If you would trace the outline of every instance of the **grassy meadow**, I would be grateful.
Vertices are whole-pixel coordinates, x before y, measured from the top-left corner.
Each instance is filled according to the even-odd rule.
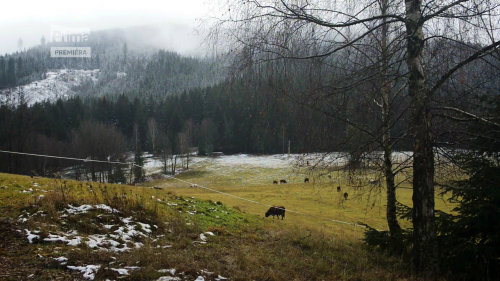
[[[203,280],[415,280],[408,262],[370,249],[362,243],[363,227],[331,221],[336,220],[352,223],[361,222],[385,230],[384,191],[376,186],[354,187],[340,172],[318,173],[285,166],[267,167],[245,164],[220,165],[211,160],[198,162],[177,178],[265,204],[285,206],[288,211],[284,220],[263,217],[267,207],[210,191],[175,180],[162,178],[139,186],[118,185],[0,174],[0,280],[156,280],[160,281]],[[411,189],[402,188],[398,190],[398,199],[406,204],[411,203]],[[285,179],[290,183],[279,185],[271,184],[274,179]],[[447,209],[452,207],[437,199],[438,208]],[[349,199],[343,201],[342,192],[349,192]],[[311,183],[303,183],[304,177],[309,177]],[[374,177],[366,173],[357,177]],[[343,191],[336,192],[339,184]]]
[[[368,180],[380,177],[371,171],[366,171],[353,175],[340,171],[315,170],[308,168],[298,168],[292,165],[288,167],[261,167],[249,164],[235,164],[230,167],[218,165],[211,159],[197,163],[191,167],[190,171],[179,174],[177,178],[196,184],[268,205],[281,205],[289,209],[300,213],[287,212],[283,223],[290,226],[327,234],[333,234],[342,239],[359,239],[363,237],[364,228],[353,224],[363,223],[380,230],[387,229],[385,217],[386,208],[385,191],[383,184],[369,184]],[[193,188],[187,183],[171,179],[160,179],[145,184],[149,186],[159,186],[175,194],[222,202],[226,205],[263,217],[268,207],[218,193],[198,187]],[[396,180],[400,184],[397,190],[397,200],[407,206],[412,206],[412,194],[411,183],[406,181],[402,173]],[[453,206],[436,190],[436,209],[449,212]],[[287,179],[287,184],[273,184],[273,180]],[[402,226],[410,227],[411,223],[407,221],[401,221]],[[344,191],[348,193],[348,200],[344,200],[343,195]],[[304,183],[304,178],[309,178],[309,183]],[[337,186],[341,186],[341,192],[337,192]],[[337,220],[349,223],[345,224],[331,220]]]

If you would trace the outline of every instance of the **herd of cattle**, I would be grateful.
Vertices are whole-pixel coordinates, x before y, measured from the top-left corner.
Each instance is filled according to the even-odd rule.
[[[285,216],[285,207],[283,206],[271,206],[265,214],[265,218],[266,217],[272,216],[274,219],[275,215],[279,220],[280,215],[282,219],[283,220]],[[343,194],[344,200],[348,200],[348,194],[349,193],[345,192]],[[280,184],[287,184],[287,182],[284,178],[279,181]],[[309,183],[309,178],[306,177],[304,180],[304,183]],[[342,191],[340,186],[337,186],[337,192],[341,192]],[[278,184],[278,181],[279,180],[273,180],[273,184]],[[331,177],[329,174],[329,178],[331,179]]]

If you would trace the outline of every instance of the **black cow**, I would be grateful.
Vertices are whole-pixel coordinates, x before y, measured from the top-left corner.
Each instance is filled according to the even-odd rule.
[[[273,180],[273,184],[278,184],[278,181],[277,180]]]
[[[281,179],[280,182],[280,184],[285,184],[288,182],[284,179]]]
[[[341,192],[341,187],[339,185],[337,188],[337,192]]]
[[[304,183],[309,183],[309,178],[305,178],[304,181]]]
[[[346,191],[343,195],[345,200],[349,199],[348,198],[348,194]]]
[[[279,216],[281,216],[283,221],[285,214],[285,207],[283,206],[271,206],[268,211],[265,213],[265,217],[273,216],[273,219],[276,215],[277,216],[279,220]]]

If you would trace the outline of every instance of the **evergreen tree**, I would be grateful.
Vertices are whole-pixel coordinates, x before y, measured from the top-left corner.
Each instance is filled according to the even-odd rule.
[[[126,183],[126,178],[122,168],[120,165],[115,165],[113,169],[112,176],[113,174],[113,182],[116,183],[122,183],[122,184]]]
[[[133,170],[134,176],[134,182],[140,182],[144,181],[144,178],[145,176],[143,168],[142,168],[144,164],[143,153],[139,146],[138,148],[137,146],[134,157],[134,166]]]

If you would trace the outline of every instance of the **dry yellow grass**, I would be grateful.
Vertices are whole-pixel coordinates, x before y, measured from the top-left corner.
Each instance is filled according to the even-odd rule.
[[[269,205],[282,205],[287,209],[297,211],[301,213],[286,212],[285,224],[316,232],[335,235],[340,239],[360,240],[363,236],[364,228],[332,221],[337,220],[354,224],[363,223],[380,230],[386,230],[387,226],[385,218],[386,206],[386,196],[384,187],[367,184],[367,179],[375,178],[374,174],[369,172],[356,176],[363,179],[365,183],[362,187],[354,186],[349,180],[347,175],[341,172],[311,172],[289,169],[258,168],[249,166],[239,166],[234,169],[218,170],[211,169],[210,164],[194,165],[191,171],[180,174],[178,178],[223,192]],[[164,179],[145,184],[151,186],[160,186],[178,195],[223,202],[225,204],[262,217],[268,207],[197,187],[193,188],[189,184],[171,179]],[[412,192],[411,185],[399,176],[400,185],[397,191],[397,200],[405,205],[412,206]],[[454,207],[442,197],[437,189],[436,194],[436,209],[448,212]],[[271,181],[285,177],[291,183],[274,185]],[[411,227],[411,223],[407,221],[399,221],[403,227]],[[302,183],[305,177],[310,177],[310,183]],[[343,192],[349,193],[348,200],[343,199]],[[337,186],[341,186],[342,191],[337,193]]]
[[[70,270],[54,261],[54,257],[66,256],[70,265],[97,264],[101,266],[95,276],[96,280],[114,279],[122,277],[126,280],[156,280],[163,275],[157,270],[167,268],[176,268],[182,280],[193,280],[199,275],[205,276],[205,280],[215,280],[217,273],[233,280],[407,280],[412,278],[404,261],[368,250],[356,239],[361,235],[358,229],[338,226],[336,235],[332,235],[330,226],[326,224],[323,230],[317,218],[288,215],[284,221],[266,219],[248,213],[263,211],[257,207],[253,209],[238,203],[243,212],[209,201],[191,199],[188,193],[198,189],[187,189],[183,198],[168,194],[169,189],[158,190],[139,186],[114,185],[57,180],[0,174],[0,208],[8,223],[1,222],[0,252],[3,256],[2,277],[7,280],[18,280],[35,273],[38,280],[70,279],[81,278],[81,273]],[[143,247],[125,252],[112,252],[92,249],[83,245],[77,247],[45,242],[28,243],[24,229],[37,230],[42,239],[52,233],[66,233],[71,229],[77,229],[81,237],[95,233],[106,234],[111,230],[103,228],[103,223],[121,220],[115,216],[132,216],[137,220],[154,224],[168,223],[154,231],[150,240],[142,238]],[[63,217],[64,209],[71,205],[107,203],[120,211],[119,215],[96,211],[74,217]],[[286,204],[292,204],[297,200],[316,200],[304,186],[291,184],[283,194],[294,194],[302,188],[304,193]],[[206,244],[199,244],[199,234],[209,230],[217,234]],[[128,276],[119,276],[109,268],[137,267]],[[272,186],[254,186],[247,191],[258,197],[262,189],[277,188]],[[317,225],[308,230],[299,223],[309,221],[310,226]],[[29,220],[24,222],[18,220],[19,213]],[[172,246],[165,248],[157,246],[167,244]],[[274,203],[272,198],[266,202]],[[210,275],[204,271],[215,272]]]

